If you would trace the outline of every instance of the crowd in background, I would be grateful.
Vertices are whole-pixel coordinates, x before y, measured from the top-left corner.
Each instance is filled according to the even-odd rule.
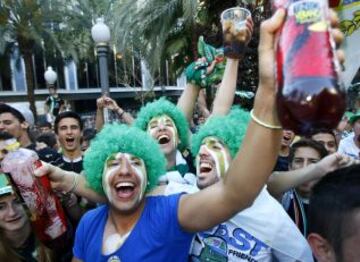
[[[204,95],[196,85],[189,83],[176,105],[163,98],[147,104],[134,115],[107,96],[98,97],[94,128],[84,128],[83,119],[75,112],[66,109],[54,90],[50,93],[56,98],[47,102],[47,122],[35,123],[30,109],[0,103],[0,133],[1,161],[10,150],[6,141],[15,139],[20,147],[35,151],[44,163],[43,174],[48,176],[65,212],[68,231],[65,247],[50,248],[39,241],[21,200],[5,175],[0,174],[0,261],[71,261],[122,261],[315,261],[357,261],[360,256],[358,245],[360,238],[360,164],[360,111],[344,117],[336,130],[317,130],[305,137],[296,136],[291,130],[282,130],[276,117],[272,69],[260,61],[261,83],[251,112],[238,108],[232,108],[237,76],[238,60],[228,58],[225,73],[212,106],[208,108],[197,98]],[[260,42],[261,48],[260,60],[273,59],[274,28],[279,27],[283,14],[278,13],[263,26],[261,34],[267,41]],[[111,124],[105,123],[104,110],[110,111],[116,120]],[[250,38],[252,31],[252,23],[249,19],[248,24]]]

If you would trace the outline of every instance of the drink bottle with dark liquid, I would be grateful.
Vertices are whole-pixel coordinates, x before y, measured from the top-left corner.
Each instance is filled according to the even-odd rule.
[[[346,106],[345,90],[339,76],[340,66],[335,54],[335,44],[330,34],[330,28],[328,20],[328,2],[323,0],[274,0],[275,8],[286,8],[287,17],[279,33],[276,56],[277,98],[278,115],[284,129],[289,129],[300,135],[308,134],[317,129],[323,128],[334,129],[343,116]]]
[[[1,167],[3,171],[10,174],[11,179],[19,194],[26,204],[29,214],[30,221],[33,227],[35,233],[39,240],[47,246],[51,248],[61,248],[67,245],[66,238],[67,225],[65,215],[59,200],[51,190],[50,182],[46,176],[38,178],[34,176],[34,168],[39,167],[41,163],[37,155],[34,151],[14,146],[5,156],[1,163]],[[17,143],[16,140],[12,139],[15,143]]]

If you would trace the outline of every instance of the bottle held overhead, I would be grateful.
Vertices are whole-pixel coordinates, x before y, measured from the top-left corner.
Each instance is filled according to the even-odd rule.
[[[14,185],[24,201],[29,212],[30,220],[33,226],[35,233],[41,242],[50,247],[65,245],[67,243],[62,243],[62,239],[65,238],[65,233],[67,229],[65,214],[59,200],[52,191],[50,183],[46,176],[40,178],[34,177],[34,169],[39,166],[42,162],[38,159],[38,155],[34,151],[22,148],[19,148],[19,143],[14,139],[10,139],[2,142],[0,146],[2,151],[7,151],[1,162],[1,168],[3,172],[9,173]]]
[[[324,128],[332,129],[336,127],[344,112],[346,105],[345,90],[339,75],[340,66],[335,53],[335,44],[330,33],[329,16],[329,10],[327,1],[319,0],[274,0],[274,8],[285,8],[287,12],[287,17],[279,33],[276,56],[276,63],[277,89],[278,115],[283,127],[291,130],[300,135],[304,135],[317,129]]]

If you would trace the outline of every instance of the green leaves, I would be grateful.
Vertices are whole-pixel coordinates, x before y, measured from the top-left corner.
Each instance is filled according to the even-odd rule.
[[[143,59],[147,61],[153,74],[159,69],[161,62],[167,56],[171,56],[182,51],[180,49],[186,46],[184,40],[194,27],[196,13],[197,13],[198,0],[136,0],[123,0],[114,5],[114,25],[113,30],[117,44],[119,50],[125,50],[130,48],[134,48],[136,53]],[[174,51],[171,47],[175,47]]]
[[[356,11],[352,14],[354,15],[352,20],[342,20],[340,23],[340,30],[346,35],[344,36],[348,36],[352,35],[355,30],[359,29],[360,25],[360,10]]]

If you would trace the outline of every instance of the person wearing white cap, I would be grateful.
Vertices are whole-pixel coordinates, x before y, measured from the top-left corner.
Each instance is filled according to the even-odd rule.
[[[31,111],[27,107],[23,106],[16,105],[0,104],[0,131],[9,133],[11,135],[20,143],[21,147],[27,148],[36,151],[38,154],[40,159],[46,162],[52,162],[61,156],[56,151],[49,148],[43,148],[39,150],[36,150],[36,146],[31,139],[29,134],[29,130],[30,126],[34,125],[34,117]]]
[[[0,261],[19,262],[34,262],[38,261],[55,262],[53,261],[64,262],[69,261],[72,255],[70,238],[71,240],[72,230],[68,230],[65,247],[56,246],[51,249],[45,246],[39,239],[36,230],[32,227],[30,215],[22,199],[19,195],[15,185],[11,179],[9,174],[3,173],[1,162],[14,145],[13,136],[5,132],[0,132]]]

